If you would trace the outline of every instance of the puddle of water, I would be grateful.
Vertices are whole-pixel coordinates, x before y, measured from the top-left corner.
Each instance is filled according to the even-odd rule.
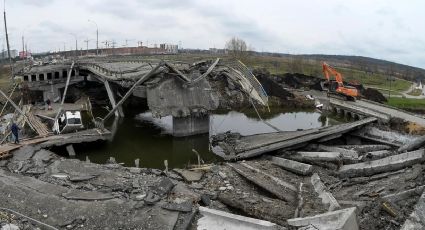
[[[218,133],[229,131],[238,132],[244,135],[248,135],[261,133],[276,132],[273,129],[262,122],[256,117],[251,117],[251,113],[244,114],[239,112],[231,111],[231,112],[210,115],[210,133],[188,137],[174,137],[171,135],[172,129],[172,117],[166,117],[159,119],[152,118],[151,114],[147,112],[139,114],[133,117],[126,117],[120,120],[118,126],[114,139],[110,142],[103,142],[75,145],[78,159],[85,160],[87,155],[92,162],[101,163],[105,163],[112,155],[119,163],[123,163],[127,166],[134,166],[134,160],[139,158],[141,167],[157,168],[164,169],[164,160],[168,160],[169,168],[179,167],[183,167],[189,163],[193,164],[197,163],[197,157],[192,148],[198,152],[206,163],[220,161],[220,158],[212,153],[209,149],[209,136]],[[264,119],[273,125],[284,131],[294,131],[298,129],[305,129],[316,128],[328,125],[335,122],[331,119],[316,112],[278,112]]]

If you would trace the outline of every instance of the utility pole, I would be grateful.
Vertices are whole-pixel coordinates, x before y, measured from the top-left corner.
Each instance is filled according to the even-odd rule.
[[[90,39],[87,38],[87,39],[83,41],[86,42],[86,55],[88,55],[88,50],[89,50],[88,48],[88,44],[90,40]]]
[[[89,19],[88,21],[94,23],[96,26],[96,55],[99,55],[99,49],[98,42],[99,44],[98,35],[98,26],[96,22],[92,20]]]
[[[25,56],[25,49],[24,40],[24,36],[22,36],[22,59],[26,58],[25,57],[24,54]]]
[[[75,40],[75,56],[76,58],[78,54],[78,50],[77,37],[74,33],[69,33],[74,36]]]
[[[4,3],[4,17],[5,33],[7,46],[8,52],[9,62],[11,73],[11,83],[13,82],[13,78],[14,72],[12,63],[12,59],[11,57],[9,41],[7,29],[6,15],[5,6],[5,0]]]
[[[115,47],[116,43],[114,39],[112,42],[112,54],[115,55]]]

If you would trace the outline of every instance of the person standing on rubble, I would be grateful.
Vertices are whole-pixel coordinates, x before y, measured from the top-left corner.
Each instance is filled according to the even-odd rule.
[[[18,135],[20,128],[15,124],[17,123],[13,122],[11,127],[11,131],[14,139],[14,143],[17,144],[19,144],[19,135]]]
[[[48,110],[52,110],[50,98],[49,97],[46,101],[47,109]]]

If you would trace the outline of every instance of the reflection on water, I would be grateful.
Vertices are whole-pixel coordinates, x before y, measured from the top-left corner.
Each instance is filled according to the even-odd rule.
[[[111,142],[104,142],[87,144],[83,144],[75,146],[77,157],[83,160],[88,156],[92,162],[103,163],[112,156],[119,162],[121,162],[128,166],[134,166],[134,160],[139,158],[141,167],[159,168],[164,169],[164,160],[168,160],[169,167],[183,167],[189,163],[197,163],[197,155],[191,150],[193,149],[200,153],[202,159],[206,162],[212,162],[221,160],[209,150],[209,135],[229,131],[238,132],[244,135],[273,132],[275,131],[257,118],[251,117],[239,112],[232,111],[221,114],[214,114],[210,116],[210,134],[200,135],[188,137],[174,137],[170,135],[172,132],[172,117],[166,117],[159,119],[152,118],[149,112],[139,114],[132,118],[126,117],[119,121],[114,138]],[[298,129],[303,129],[316,128],[328,125],[333,121],[317,112],[282,112],[275,114],[266,120],[271,124],[284,131],[294,131]]]

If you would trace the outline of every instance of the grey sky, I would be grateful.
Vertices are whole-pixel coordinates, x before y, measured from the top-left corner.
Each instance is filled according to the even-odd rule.
[[[70,33],[78,34],[78,47],[87,47],[83,40],[90,38],[89,47],[95,47],[95,24],[87,22],[89,18],[99,25],[99,41],[115,40],[118,46],[123,46],[128,38],[128,45],[135,46],[139,40],[150,45],[162,43],[182,43],[183,48],[206,48],[213,47],[222,48],[227,40],[234,35],[242,38],[258,51],[280,52],[296,54],[313,53],[355,55],[374,57],[425,68],[425,13],[425,1],[417,0],[402,1],[390,0],[296,0],[265,0],[259,1],[247,0],[85,0],[7,0],[6,5],[9,31],[12,48],[22,50],[21,38],[24,33],[29,46],[33,51],[62,50],[65,42],[66,49],[75,48],[75,39]]]

